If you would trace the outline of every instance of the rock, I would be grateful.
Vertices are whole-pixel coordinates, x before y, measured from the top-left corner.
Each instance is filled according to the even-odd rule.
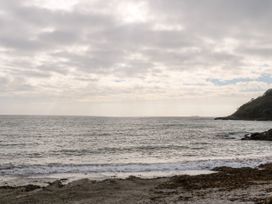
[[[53,191],[60,188],[64,187],[64,185],[63,185],[61,180],[57,180],[51,183],[51,181],[48,186],[44,187],[43,189],[50,191]]]
[[[42,187],[35,185],[30,184],[25,186],[25,190],[26,192],[33,191],[37,189],[40,189]]]
[[[214,119],[219,120],[253,120],[268,121],[272,120],[272,89],[269,89],[261,96],[255,99],[252,99],[247,103],[241,106],[236,112],[229,116],[225,117],[219,117]]]
[[[272,204],[272,194],[271,194],[266,198],[264,203],[267,204]]]
[[[270,96],[268,95],[272,96],[272,89],[268,89],[264,94],[264,96]]]
[[[264,132],[258,133],[256,133],[246,134],[244,138],[241,139],[244,140],[259,140],[272,141],[272,129],[269,130]]]

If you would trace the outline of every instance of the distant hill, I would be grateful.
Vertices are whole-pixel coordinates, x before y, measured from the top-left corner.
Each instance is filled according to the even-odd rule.
[[[249,102],[241,106],[236,112],[229,116],[216,118],[214,119],[221,120],[258,120],[263,121],[272,120],[272,89],[268,89],[264,94],[264,95],[252,100]]]

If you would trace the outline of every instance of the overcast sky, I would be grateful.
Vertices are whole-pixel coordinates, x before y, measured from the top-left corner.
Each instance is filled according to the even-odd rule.
[[[209,116],[218,116],[230,114],[241,104],[259,95],[272,86],[272,25],[272,0],[124,0],[0,0],[0,114],[54,114],[128,116],[188,116],[192,115]]]

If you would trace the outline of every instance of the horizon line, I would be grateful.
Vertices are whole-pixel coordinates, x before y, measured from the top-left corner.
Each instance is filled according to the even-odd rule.
[[[129,116],[121,115],[89,115],[71,114],[12,114],[6,113],[4,114],[0,113],[0,116],[52,116],[69,117],[100,117],[117,118],[149,118],[162,117],[160,118],[166,117],[164,118],[171,117],[189,118],[214,118],[219,116],[202,116],[194,115],[186,116],[176,115],[161,115],[156,116],[152,115],[144,115],[146,116],[141,115],[137,116],[138,115],[127,115]]]

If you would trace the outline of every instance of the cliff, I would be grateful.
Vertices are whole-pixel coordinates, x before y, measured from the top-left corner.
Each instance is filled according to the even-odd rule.
[[[214,119],[231,120],[258,120],[263,121],[272,120],[272,89],[268,89],[264,94],[264,95],[252,100],[249,102],[241,106],[236,112],[229,116],[216,118]]]

